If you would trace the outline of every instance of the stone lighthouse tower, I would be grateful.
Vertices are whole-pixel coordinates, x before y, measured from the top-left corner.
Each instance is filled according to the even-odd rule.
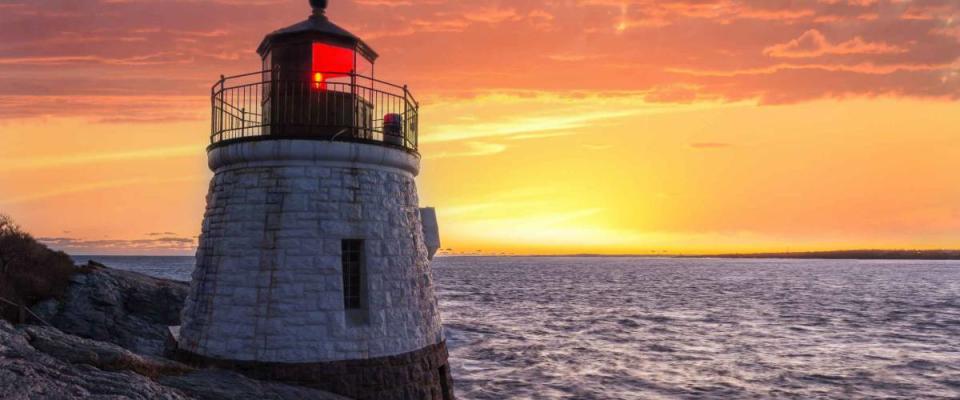
[[[179,356],[187,362],[233,369],[252,376],[312,386],[359,399],[453,399],[452,385],[429,261],[439,245],[433,210],[419,208],[415,180],[420,168],[417,137],[418,104],[407,88],[374,78],[375,51],[362,40],[327,20],[325,0],[312,0],[313,11],[307,20],[267,35],[257,50],[263,61],[260,72],[221,78],[212,88],[212,134],[208,154],[210,168],[216,173],[210,186],[190,294],[185,307],[179,341]]]

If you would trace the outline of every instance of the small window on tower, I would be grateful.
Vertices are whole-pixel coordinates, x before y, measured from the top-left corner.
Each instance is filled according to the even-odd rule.
[[[365,297],[363,269],[364,257],[364,241],[351,239],[342,241],[342,264],[344,304],[346,310],[362,310],[365,305]]]

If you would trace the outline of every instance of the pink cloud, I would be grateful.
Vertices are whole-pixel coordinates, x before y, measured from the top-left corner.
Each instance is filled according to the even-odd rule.
[[[517,20],[521,18],[515,9],[509,8],[485,7],[464,14],[463,18],[472,21],[488,23],[498,23],[510,20]]]
[[[779,58],[812,58],[827,55],[870,54],[889,54],[906,53],[907,49],[889,44],[877,42],[867,42],[862,38],[858,36],[846,41],[833,44],[819,31],[814,28],[805,32],[798,38],[785,43],[774,45],[764,49],[764,54]]]

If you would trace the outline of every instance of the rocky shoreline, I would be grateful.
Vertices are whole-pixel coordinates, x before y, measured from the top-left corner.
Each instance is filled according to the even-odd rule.
[[[309,388],[251,379],[237,373],[215,369],[198,369],[167,358],[176,345],[168,327],[180,325],[180,312],[187,294],[188,283],[154,278],[131,272],[116,270],[91,262],[72,276],[67,292],[62,300],[48,300],[35,305],[31,310],[45,323],[16,325],[0,320],[0,392],[3,399],[158,399],[243,400],[346,399],[337,395]]]

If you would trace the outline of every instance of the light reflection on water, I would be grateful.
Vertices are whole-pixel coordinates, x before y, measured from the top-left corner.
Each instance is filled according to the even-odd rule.
[[[101,263],[112,268],[133,271],[160,278],[184,281],[189,281],[195,266],[195,257],[173,256],[110,256],[88,255],[73,255],[73,259],[76,264],[85,264],[91,260]]]
[[[637,399],[896,398],[911,399],[960,398],[960,262],[805,260],[718,260],[712,259],[441,257],[433,262],[459,399]],[[91,257],[113,267],[134,270],[161,277],[188,280],[193,258]]]

